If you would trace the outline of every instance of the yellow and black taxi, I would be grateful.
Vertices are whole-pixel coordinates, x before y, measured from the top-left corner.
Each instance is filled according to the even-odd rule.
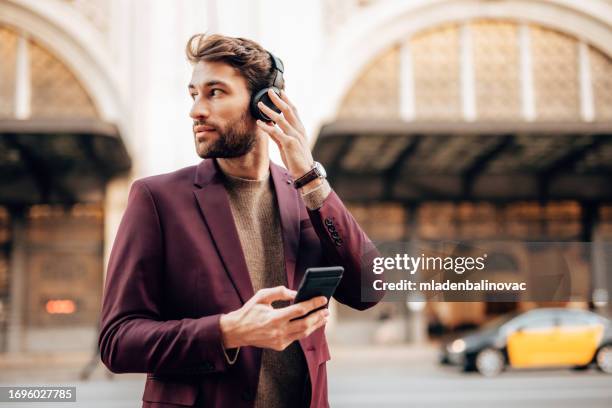
[[[594,363],[603,372],[612,374],[612,325],[609,319],[588,311],[558,308],[543,308],[533,310],[520,314],[505,315],[491,321],[475,332],[454,339],[443,344],[440,363],[460,366],[466,371],[477,371],[486,376],[495,376],[506,368],[566,367],[585,368]]]

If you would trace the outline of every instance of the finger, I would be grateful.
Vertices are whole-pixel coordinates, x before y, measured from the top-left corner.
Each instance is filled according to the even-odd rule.
[[[319,296],[306,301],[302,302],[289,306],[275,310],[277,320],[289,320],[303,316],[307,314],[311,311],[327,304],[327,298],[323,296]]]
[[[313,327],[317,326],[318,323],[322,320],[326,321],[330,313],[328,309],[322,309],[302,319],[295,320],[290,322],[287,327],[287,331],[289,335],[293,335],[299,332],[306,332]]]
[[[319,319],[314,323],[303,330],[298,331],[292,334],[287,335],[288,340],[291,342],[307,337],[315,331],[322,327],[326,324],[328,320],[328,316],[326,316]]]
[[[269,135],[279,146],[281,148],[291,136],[288,136],[277,127],[269,124],[260,120],[256,121],[257,126]]]
[[[279,286],[271,288],[265,288],[258,291],[254,297],[256,299],[256,303],[270,304],[275,301],[280,300],[284,300],[289,301],[294,299],[297,293],[296,291],[287,288],[283,286]]]
[[[277,93],[270,89],[268,92],[269,96],[272,101],[282,112],[284,117],[291,126],[296,129],[303,129],[303,126],[297,115],[297,112],[295,107],[288,99],[285,92],[281,90],[281,97]]]
[[[288,114],[284,113],[287,119],[296,129],[303,130],[304,128],[302,123],[297,109],[293,103],[289,99],[285,91],[281,89],[281,93],[280,97],[283,102],[290,108]]]
[[[297,136],[296,130],[291,126],[284,116],[270,108],[262,102],[259,102],[258,105],[259,109],[276,123],[287,135],[292,136]],[[273,91],[268,92],[276,95]]]
[[[269,90],[268,88],[268,95],[269,97],[276,107],[280,109],[283,114],[288,114],[291,110],[291,109],[290,105],[283,100],[271,87]]]
[[[294,111],[291,113],[297,114],[297,110],[295,106],[290,100],[287,95],[287,93],[283,90],[281,90],[280,95],[280,97],[284,103],[288,106],[291,111]]]

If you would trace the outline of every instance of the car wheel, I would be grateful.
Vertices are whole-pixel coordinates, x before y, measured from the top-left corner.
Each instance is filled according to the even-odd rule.
[[[612,374],[612,345],[606,345],[599,349],[596,355],[596,359],[597,367],[602,371],[608,374]]]
[[[481,351],[477,354],[475,364],[477,371],[483,375],[483,376],[490,377],[498,375],[504,368],[505,364],[505,360],[503,354],[499,350],[488,348]]]

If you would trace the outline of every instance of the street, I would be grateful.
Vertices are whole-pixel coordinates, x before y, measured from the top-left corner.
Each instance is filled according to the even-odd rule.
[[[408,349],[401,350],[387,350],[383,365],[375,361],[383,354],[383,350],[361,353],[360,362],[352,361],[342,350],[340,357],[335,355],[329,366],[330,403],[334,408],[362,407],[417,407],[421,408],[446,407],[485,407],[489,408],[518,407],[524,408],[533,407],[612,407],[612,376],[607,376],[594,369],[586,371],[573,371],[568,369],[517,371],[508,371],[495,378],[485,378],[476,373],[462,373],[457,368],[440,366],[435,363],[435,351],[430,349],[422,352]],[[393,354],[398,358],[392,359]]]
[[[329,397],[331,406],[336,408],[373,407],[493,407],[497,408],[510,407],[584,407],[612,407],[612,376],[607,376],[593,369],[586,371],[558,370],[508,371],[495,378],[484,378],[477,374],[464,374],[451,367],[442,367],[436,364],[436,349],[431,347],[412,347],[362,348],[349,347],[345,348],[332,348],[332,359],[329,363]],[[47,402],[44,407],[120,408],[139,407],[144,378],[139,375],[116,375],[109,381],[100,367],[90,382],[58,381],[61,385],[77,385],[77,403],[52,404]],[[41,381],[29,382],[21,381],[6,381],[1,385],[40,385],[53,382]],[[20,407],[41,405],[21,403]]]

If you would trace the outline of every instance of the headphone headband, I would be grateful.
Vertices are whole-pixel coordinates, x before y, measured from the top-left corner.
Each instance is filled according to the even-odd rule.
[[[281,89],[284,83],[283,75],[284,71],[284,65],[281,59],[275,56],[275,55],[268,51],[271,60],[272,68],[275,72],[274,78],[271,86]]]
[[[272,89],[276,94],[280,95],[280,91],[283,87],[284,83],[283,75],[284,67],[282,60],[271,53],[272,52],[267,51],[270,57],[272,68],[274,75],[271,85],[257,91],[252,95],[250,103],[250,111],[253,117],[267,122],[272,120],[267,115],[262,112],[258,106],[259,101],[263,103],[275,112],[280,113],[280,109],[273,103],[268,94],[268,90]]]

